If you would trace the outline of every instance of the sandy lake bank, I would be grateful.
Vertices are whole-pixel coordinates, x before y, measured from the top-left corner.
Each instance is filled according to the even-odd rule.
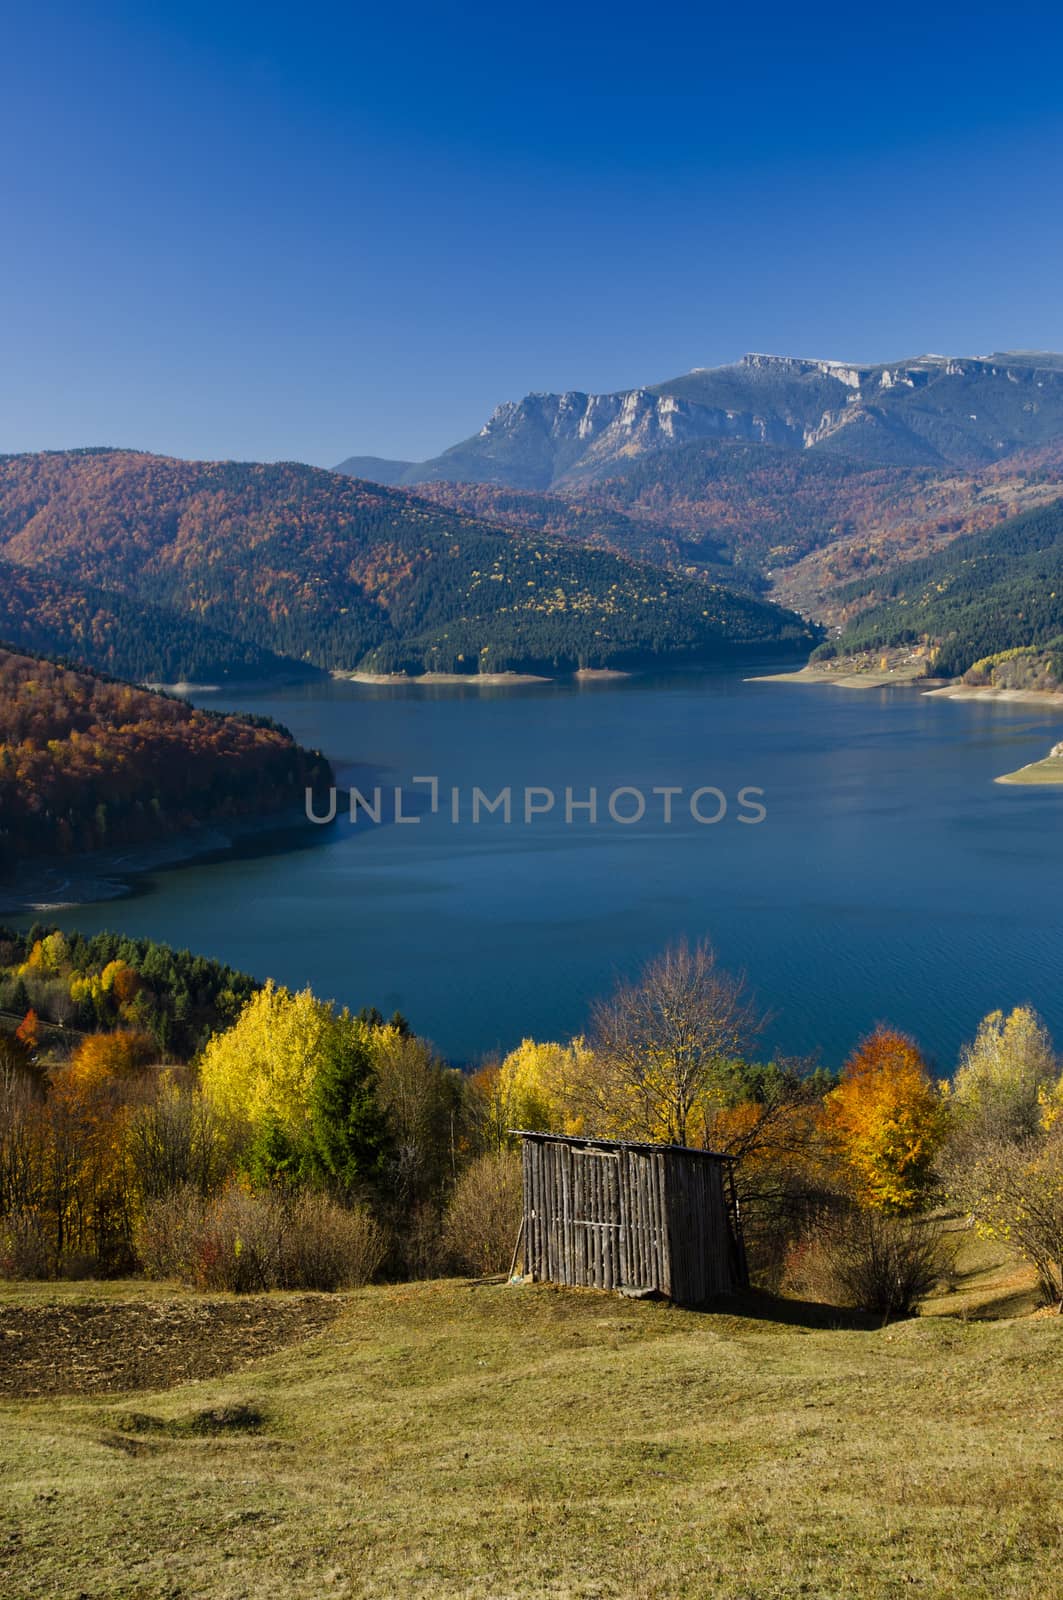
[[[847,672],[808,667],[791,672],[760,675],[743,680],[747,682],[785,683],[826,686],[848,689],[863,690],[894,685],[911,685],[917,683],[937,684],[944,681],[923,678],[921,666],[892,669],[875,669]]]

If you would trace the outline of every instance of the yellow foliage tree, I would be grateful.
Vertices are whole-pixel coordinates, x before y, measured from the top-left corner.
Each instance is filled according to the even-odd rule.
[[[947,1111],[945,1099],[931,1081],[919,1049],[909,1037],[887,1028],[879,1028],[860,1044],[844,1066],[839,1085],[826,1096],[824,1124],[842,1174],[861,1204],[893,1212],[913,1211],[924,1198],[931,1180],[933,1163],[945,1135]]]
[[[1059,1066],[1050,1037],[1043,1023],[1030,1006],[1019,1006],[1006,1016],[999,1009],[984,1017],[974,1042],[965,1050],[954,1080],[955,1102],[962,1119],[986,1136],[1008,1138],[1025,1138],[1037,1133],[1044,1107],[1058,1087]]]
[[[35,973],[42,974],[59,972],[69,959],[69,947],[65,936],[58,930],[35,942],[26,961],[18,969],[19,977]]]
[[[588,1075],[591,1054],[581,1037],[567,1045],[551,1042],[539,1042],[527,1038],[503,1060],[498,1072],[496,1093],[509,1127],[576,1135],[582,1130],[582,1119],[577,1108],[580,1086]]]
[[[337,1015],[330,1004],[317,999],[308,988],[295,995],[270,981],[249,1000],[235,1023],[225,1032],[211,1036],[200,1063],[200,1080],[204,1096],[222,1116],[255,1126],[272,1124],[296,1140],[305,1132],[310,1112],[313,1085],[325,1053],[325,1045],[338,1026],[356,1031],[361,1027],[346,1011]]]
[[[73,1001],[79,1004],[87,1002],[95,1005],[101,998],[104,992],[100,975],[95,973],[82,975],[75,974],[71,976],[69,987],[70,996]]]
[[[46,1108],[47,1138],[46,1145],[47,1185],[59,1255],[67,1248],[90,1249],[103,1264],[129,1264],[131,1243],[132,1197],[126,1135],[133,1106],[143,1098],[146,1086],[143,1070],[155,1053],[152,1038],[137,1032],[98,1033],[83,1040],[68,1063],[53,1074]]]

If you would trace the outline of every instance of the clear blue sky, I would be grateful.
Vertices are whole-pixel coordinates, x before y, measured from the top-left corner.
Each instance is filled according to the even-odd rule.
[[[400,4],[44,4],[8,8],[0,57],[0,130],[4,154],[0,249],[0,451],[121,443],[187,456],[301,459],[328,465],[355,450],[420,458],[476,430],[497,402],[534,389],[608,389],[657,380],[758,349],[859,359],[1009,347],[1063,348],[1063,106],[1059,7],[819,6]]]

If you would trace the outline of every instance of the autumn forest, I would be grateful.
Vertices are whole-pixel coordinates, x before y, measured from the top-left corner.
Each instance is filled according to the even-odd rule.
[[[331,772],[323,757],[300,750],[285,730],[245,717],[223,716],[113,680],[0,648],[0,867],[23,857],[61,855],[164,837],[200,823],[303,807],[306,786],[327,785]]]

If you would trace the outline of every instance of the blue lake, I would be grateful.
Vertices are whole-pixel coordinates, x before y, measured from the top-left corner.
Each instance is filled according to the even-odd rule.
[[[1063,1043],[1063,879],[1059,847],[1063,792],[996,786],[992,778],[1042,756],[1062,734],[1063,715],[1037,706],[946,701],[906,688],[859,691],[747,682],[733,672],[494,689],[329,684],[239,697],[201,696],[202,704],[267,713],[331,756],[341,783],[381,790],[382,823],[338,824],[317,847],[160,873],[133,899],[64,913],[54,920],[88,931],[107,926],[185,946],[348,1004],[401,1010],[453,1060],[468,1062],[529,1036],[566,1037],[584,1027],[591,1001],[678,935],[712,939],[725,965],[743,970],[770,1020],[761,1046],[839,1063],[859,1035],[881,1019],[913,1032],[944,1072],[987,1009],[1032,1001]],[[712,786],[728,799],[727,816],[708,826],[690,816],[691,791]],[[646,796],[645,817],[624,825],[608,817],[607,797],[622,786]],[[491,797],[510,787],[514,816],[469,816],[474,785]],[[767,817],[756,825],[738,822],[740,789],[760,788]],[[524,823],[524,789],[552,789],[555,808]],[[598,789],[599,821],[563,812],[566,786],[576,802]],[[440,808],[431,813],[419,775],[440,779]],[[390,821],[396,784],[415,823]],[[655,786],[680,789],[667,824]],[[703,816],[720,810],[711,794],[698,801]],[[637,809],[637,795],[617,799],[623,815]],[[451,787],[458,788],[459,822],[451,820]]]

